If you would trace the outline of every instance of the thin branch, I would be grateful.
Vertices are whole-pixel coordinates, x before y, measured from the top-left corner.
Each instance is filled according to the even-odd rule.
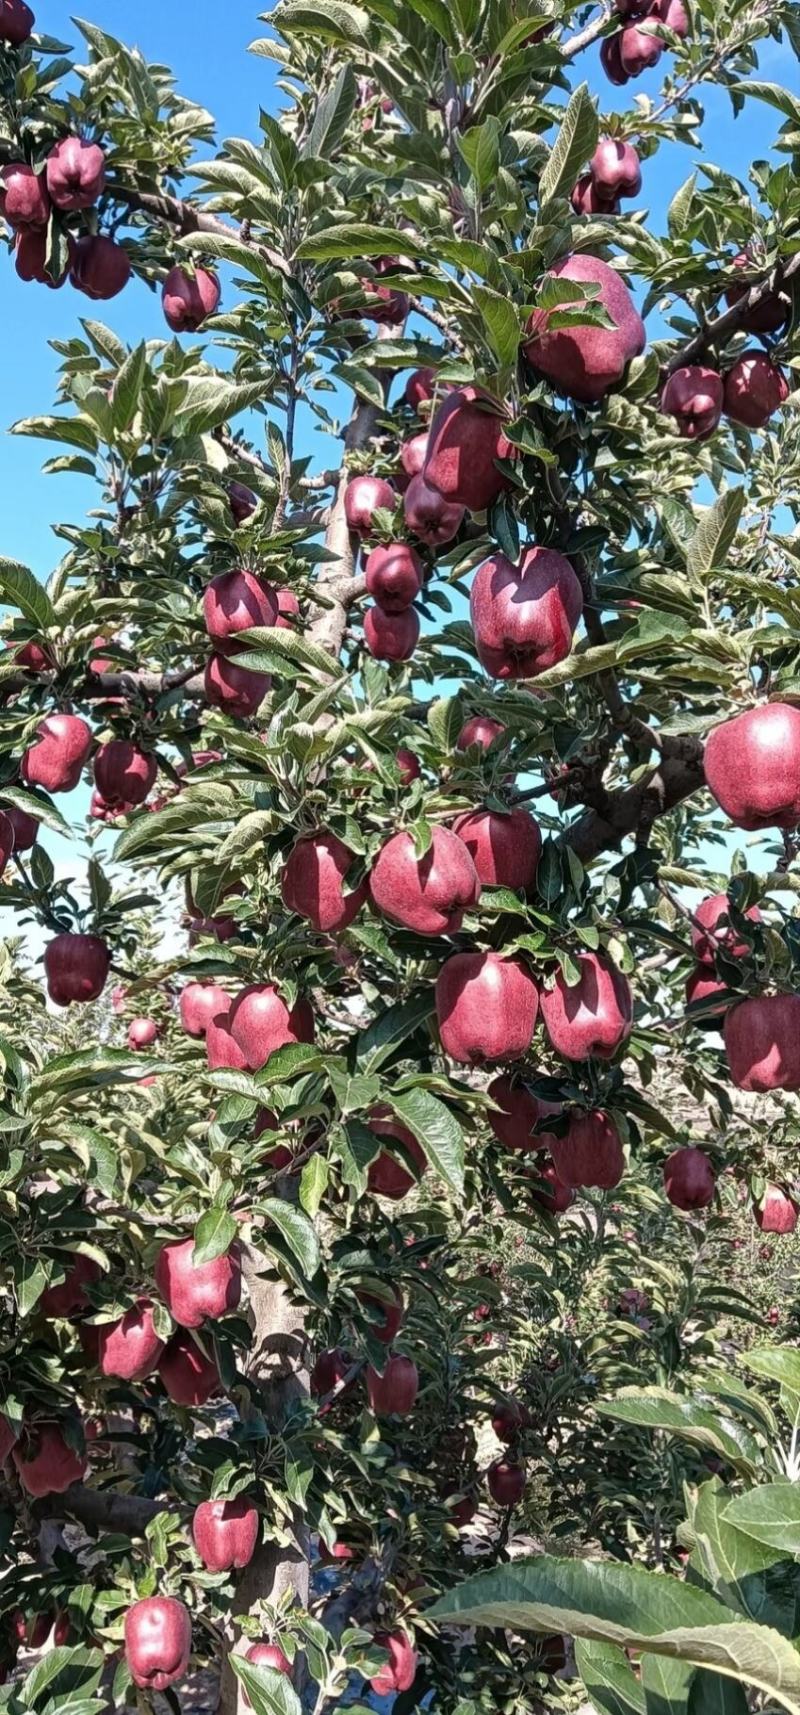
[[[562,58],[571,59],[599,38],[603,33],[611,15],[611,9],[605,6],[599,15],[582,30],[566,40],[561,45]]]
[[[176,227],[182,235],[197,232],[220,236],[242,243],[241,231],[214,215],[203,212],[190,203],[167,194],[143,192],[116,182],[107,183],[107,192],[117,200],[125,203],[131,208]],[[292,271],[286,259],[270,247],[260,243],[251,247],[287,279],[292,277]]]
[[[742,328],[754,310],[800,275],[800,253],[796,253],[784,266],[778,267],[734,304],[702,326],[695,335],[678,348],[665,367],[665,374],[670,375],[683,366],[694,363],[710,349],[722,343]]]

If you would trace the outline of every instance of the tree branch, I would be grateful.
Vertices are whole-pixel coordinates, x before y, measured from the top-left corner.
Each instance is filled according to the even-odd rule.
[[[700,740],[682,736],[674,748],[664,740],[664,753],[658,766],[647,777],[633,785],[607,794],[602,810],[590,809],[560,836],[562,844],[570,847],[585,865],[607,850],[617,849],[624,837],[636,832],[645,821],[651,821],[667,813],[705,785],[703,765],[703,748]]]
[[[165,193],[145,192],[115,182],[106,184],[106,191],[118,201],[126,203],[129,208],[147,214],[153,218],[176,227],[182,235],[196,232],[217,235],[239,242],[244,242],[240,231],[214,215],[203,212],[192,204]],[[287,279],[292,277],[291,269],[285,258],[268,246],[260,243],[252,246],[273,267]]]
[[[694,363],[709,349],[723,342],[742,327],[751,312],[800,275],[800,253],[796,253],[785,265],[774,270],[736,303],[703,325],[694,336],[678,348],[666,364],[664,374],[670,375],[683,366]]]
[[[75,1482],[62,1494],[48,1496],[36,1510],[39,1514],[57,1518],[67,1516],[75,1519],[91,1530],[111,1530],[133,1536],[144,1536],[147,1525],[162,1512],[182,1517],[182,1510],[174,1502],[150,1500],[112,1490],[96,1490]]]

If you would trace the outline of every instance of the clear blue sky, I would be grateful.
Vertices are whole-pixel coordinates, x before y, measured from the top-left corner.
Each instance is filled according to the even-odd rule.
[[[180,89],[215,114],[218,140],[233,135],[257,137],[259,106],[278,112],[272,62],[246,52],[249,42],[268,32],[249,0],[156,0],[86,0],[86,17],[125,40],[139,46],[148,59],[164,61],[174,69]],[[88,314],[103,320],[129,341],[160,334],[164,328],[158,299],[138,280],[110,304],[93,306],[67,286],[56,292],[19,281],[10,262],[0,255],[0,324],[5,332],[0,395],[0,430],[20,417],[48,412],[53,402],[58,359],[48,346],[48,337],[65,338],[78,329],[78,317]],[[45,578],[62,551],[49,528],[58,519],[76,520],[95,499],[92,485],[72,476],[40,476],[41,462],[56,449],[41,441],[5,436],[0,443],[0,492],[4,496],[1,554],[21,560]],[[720,90],[703,91],[708,116],[707,133],[714,159],[745,176],[749,159],[766,153],[780,118],[766,106],[749,102],[746,116],[734,122],[727,96]],[[666,146],[646,165],[643,198],[655,230],[664,230],[666,205],[693,165],[694,152],[683,146]],[[597,46],[583,54],[575,70],[597,91],[606,112],[640,91],[654,92],[661,86],[658,71],[616,91],[599,71]],[[82,40],[70,21],[72,10],[60,0],[35,0],[39,26],[80,50]],[[769,41],[762,46],[762,76],[792,84],[797,63]]]

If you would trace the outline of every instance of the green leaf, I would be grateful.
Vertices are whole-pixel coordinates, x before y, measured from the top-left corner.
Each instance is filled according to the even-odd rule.
[[[247,245],[232,233],[230,237],[218,233],[208,234],[204,232],[187,234],[177,241],[180,249],[198,253],[204,257],[227,261],[256,279],[269,290],[278,291],[280,278],[279,273],[256,247]],[[261,395],[265,393],[265,384],[261,384]]]
[[[405,1000],[385,1010],[358,1036],[356,1043],[356,1059],[358,1067],[365,1072],[375,1072],[393,1056],[398,1047],[430,1018],[434,1010],[434,997],[431,987],[424,987]]]
[[[576,1663],[589,1699],[594,1709],[605,1715],[645,1715],[646,1703],[643,1689],[623,1649],[617,1645],[579,1638],[575,1644]]]
[[[598,117],[594,101],[586,84],[581,84],[574,92],[566,109],[559,133],[541,177],[539,189],[540,204],[546,203],[567,188],[571,188],[580,170],[592,154],[597,144],[599,133]]]
[[[15,1289],[20,1315],[25,1316],[30,1314],[48,1285],[48,1272],[37,1257],[23,1257],[15,1274]]]
[[[357,257],[379,257],[397,251],[398,232],[391,227],[384,228],[364,223],[349,223],[338,226],[329,226],[319,233],[308,237],[298,246],[296,254],[299,259],[316,260],[351,260]],[[404,231],[402,237],[402,254],[418,258],[428,256],[427,246]]]
[[[317,5],[305,3],[305,0],[289,0],[271,14],[270,23],[283,33],[298,33],[363,47],[369,46],[370,37],[370,19],[368,13],[357,6],[340,0],[321,0]]]
[[[396,1114],[408,1127],[422,1147],[427,1159],[458,1197],[463,1193],[464,1175],[464,1139],[461,1126],[452,1111],[429,1091],[416,1087],[401,1094],[391,1091],[387,1092],[386,1100]]]
[[[56,617],[51,601],[44,587],[25,566],[13,560],[0,556],[0,594],[5,602],[19,611],[29,624],[42,631],[54,624]]]
[[[4,785],[0,790],[0,805],[6,802],[21,809],[44,825],[68,838],[72,838],[73,831],[69,824],[49,798],[44,793],[40,796],[11,785]]]
[[[459,150],[470,171],[480,194],[495,183],[500,162],[500,128],[497,119],[491,116],[481,125],[473,126],[463,134],[456,133],[456,139]]]
[[[484,285],[474,284],[471,289],[471,296],[479,311],[487,333],[489,343],[501,367],[510,368],[516,361],[521,334],[518,312],[512,300]]]
[[[721,1674],[698,1668],[691,1678],[688,1700],[688,1715],[748,1715],[749,1703],[743,1685]],[[648,1661],[661,1659],[650,1657]]]
[[[317,1271],[320,1261],[319,1241],[311,1221],[302,1211],[278,1198],[270,1198],[260,1202],[259,1209],[277,1227],[296,1260],[305,1279],[309,1282]]]
[[[228,1210],[213,1206],[202,1216],[195,1230],[195,1240],[191,1259],[194,1266],[213,1261],[228,1251],[238,1231],[238,1224]]]
[[[141,342],[138,347],[129,354],[119,371],[111,393],[112,422],[114,430],[120,432],[129,428],[136,413],[147,368],[147,356],[145,343]]]
[[[667,213],[668,230],[671,237],[676,238],[680,237],[686,229],[690,214],[698,175],[694,171],[678,189],[669,205]]]
[[[457,738],[463,724],[463,711],[460,700],[457,696],[445,698],[438,698],[429,704],[427,711],[427,724],[433,737],[441,748],[449,752],[453,749]]]
[[[724,1520],[739,1531],[761,1543],[780,1550],[796,1558],[800,1558],[800,1485],[787,1481],[772,1483],[755,1488],[731,1501],[723,1513]]]
[[[327,1160],[318,1152],[303,1167],[300,1180],[299,1197],[301,1206],[313,1222],[316,1217],[329,1182],[329,1168]]]
[[[75,446],[92,453],[97,452],[98,438],[94,425],[85,419],[75,416],[68,418],[61,418],[54,416],[41,416],[20,420],[14,423],[9,432],[13,434],[56,441]]]
[[[356,80],[352,65],[348,63],[340,71],[332,88],[325,92],[319,99],[312,127],[302,151],[303,158],[322,158],[330,160],[345,133],[355,106],[357,91]]]
[[[265,393],[265,380],[238,384],[219,376],[189,376],[185,382],[185,394],[181,402],[176,422],[176,432],[185,436],[197,436],[216,428],[241,411],[262,401]]]
[[[777,1699],[793,1715],[800,1715],[800,1657],[787,1639],[769,1627],[731,1618],[731,1611],[718,1599],[672,1576],[617,1563],[557,1559],[544,1555],[474,1576],[426,1610],[426,1619],[437,1623],[508,1628],[513,1631],[559,1632],[679,1659],[742,1680]]]
[[[230,1663],[246,1691],[255,1715],[302,1715],[302,1706],[286,1675],[268,1667],[256,1667],[242,1656],[234,1653],[229,1656]]]
[[[260,654],[264,651],[264,659],[269,656],[272,664],[269,670],[280,673],[288,662],[334,678],[341,678],[342,670],[337,660],[320,647],[311,642],[299,633],[275,627],[256,627],[251,630],[239,633],[237,639],[250,645]],[[244,653],[233,658],[241,665],[253,665],[253,658]]]
[[[693,1445],[711,1449],[745,1474],[754,1475],[760,1463],[758,1445],[753,1436],[731,1418],[723,1418],[691,1396],[674,1394],[667,1389],[655,1387],[621,1389],[611,1401],[598,1404],[597,1409],[604,1416],[652,1430],[666,1431]]]
[[[737,488],[722,494],[701,519],[687,547],[687,566],[692,575],[701,579],[711,570],[724,566],[730,548],[735,538],[745,499],[745,488]]]
[[[52,1649],[36,1664],[17,1688],[23,1707],[33,1709],[46,1689],[51,1694],[48,1709],[64,1710],[64,1715],[73,1715],[80,1702],[91,1702],[92,1695],[99,1684],[103,1668],[103,1657],[100,1650],[59,1646]]]

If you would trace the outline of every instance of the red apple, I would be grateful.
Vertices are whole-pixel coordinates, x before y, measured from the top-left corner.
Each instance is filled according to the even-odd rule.
[[[406,1416],[413,1410],[419,1387],[419,1378],[417,1368],[413,1361],[406,1356],[395,1354],[388,1359],[382,1376],[370,1364],[366,1371],[367,1391],[370,1408],[376,1415],[383,1416],[393,1415]]]
[[[551,988],[543,988],[540,995],[541,1013],[552,1047],[567,1060],[578,1061],[591,1058],[612,1059],[629,1038],[632,1027],[633,1000],[629,983],[607,954],[585,953],[577,958],[580,975],[577,983],[570,987],[560,969]]]
[[[672,1205],[684,1211],[706,1208],[713,1200],[715,1188],[715,1176],[708,1155],[700,1148],[689,1146],[676,1149],[668,1158],[664,1166],[664,1181],[667,1198]]]
[[[783,373],[763,351],[753,350],[742,354],[724,376],[724,412],[730,419],[752,429],[761,430],[789,396],[789,386]]]
[[[621,381],[629,360],[643,352],[646,339],[644,325],[626,284],[617,272],[601,259],[584,253],[575,253],[550,270],[550,277],[576,283],[591,283],[600,287],[597,297],[584,300],[587,306],[597,304],[605,310],[614,325],[608,328],[580,324],[549,329],[549,312],[545,309],[534,311],[528,324],[525,357],[535,373],[544,377],[560,392],[583,403],[596,403]],[[578,299],[569,306],[572,312],[581,307]],[[661,44],[651,37],[660,51]]]
[[[15,851],[19,852],[30,850],[37,840],[40,824],[38,820],[33,816],[15,806],[7,805],[3,813],[6,819],[10,823],[13,833]]]
[[[223,710],[235,718],[245,719],[256,714],[270,689],[272,681],[269,675],[247,669],[237,665],[223,655],[214,653],[207,663],[204,672],[204,693],[209,706]]]
[[[214,577],[206,588],[203,600],[203,611],[206,630],[218,653],[226,655],[236,654],[245,647],[238,641],[238,634],[256,626],[273,627],[278,619],[278,597],[271,585],[251,571],[243,569],[221,573]]]
[[[158,764],[154,755],[143,751],[127,739],[114,739],[100,746],[94,758],[94,779],[99,792],[107,805],[142,805],[156,780]]]
[[[0,212],[12,228],[46,228],[50,215],[50,202],[44,175],[36,173],[32,167],[21,161],[13,161],[0,169]]]
[[[241,483],[231,482],[228,489],[228,496],[231,513],[236,527],[240,526],[248,520],[257,508],[258,500],[251,490]]]
[[[105,182],[105,153],[100,145],[86,142],[75,135],[63,139],[49,152],[46,165],[47,187],[52,201],[59,209],[70,212],[87,209],[93,205],[103,190]]]
[[[179,1003],[179,1014],[182,1027],[186,1034],[194,1038],[204,1038],[210,1023],[218,1015],[227,1011],[230,1004],[230,998],[218,985],[190,982],[182,990]]]
[[[481,888],[474,864],[465,844],[456,833],[436,824],[431,831],[431,844],[423,857],[418,858],[412,835],[403,831],[393,835],[381,849],[369,878],[369,890],[373,905],[392,920],[423,935],[454,934],[460,929],[465,911],[475,906],[480,898]]]
[[[373,549],[366,562],[365,573],[367,591],[386,613],[400,613],[410,606],[422,590],[424,578],[422,563],[416,551],[407,543],[398,542],[386,547],[379,546]]]
[[[725,1015],[724,1039],[730,1073],[734,1083],[741,1089],[762,1093],[778,1089],[793,1091],[800,1090],[800,994],[777,994],[749,998],[731,1007]]]
[[[158,1373],[169,1398],[174,1403],[189,1407],[198,1407],[207,1403],[220,1389],[221,1383],[215,1364],[204,1356],[189,1334],[180,1329],[168,1343],[157,1365]]]
[[[74,1003],[85,1003],[97,999],[104,987],[110,966],[110,950],[103,940],[94,935],[64,933],[55,937],[47,946],[44,953],[44,965],[48,994],[56,1004],[64,1006]]]
[[[368,1171],[368,1189],[373,1194],[396,1200],[403,1199],[418,1182],[403,1162],[384,1150],[370,1165]],[[395,1139],[401,1142],[416,1168],[419,1178],[426,1172],[427,1158],[417,1139],[402,1122],[393,1117],[390,1110],[382,1107],[370,1112],[367,1123],[370,1130],[377,1136]]]
[[[433,398],[436,386],[436,372],[430,368],[422,368],[412,372],[407,378],[404,391],[404,397],[406,402],[412,410],[418,411],[421,404],[427,403]]]
[[[208,316],[215,314],[220,300],[220,285],[216,275],[201,267],[196,268],[193,273],[176,264],[167,274],[162,287],[162,303],[165,319],[171,330],[177,333],[197,331]]]
[[[230,998],[225,996],[219,1010],[208,1022],[206,1028],[206,1042],[207,1062],[210,1070],[229,1069],[242,1071],[247,1069],[247,1062],[244,1054],[232,1036],[230,1028]]]
[[[291,1676],[292,1665],[279,1645],[258,1640],[245,1651],[243,1658],[257,1667],[270,1669],[284,1676]],[[243,1686],[241,1693],[244,1707],[252,1708],[252,1702]]]
[[[454,954],[442,965],[436,984],[436,1008],[442,1047],[451,1058],[466,1064],[481,1065],[519,1058],[529,1050],[538,1012],[538,988],[527,969],[518,959],[507,959],[492,951]]]
[[[42,1649],[48,1638],[53,1624],[53,1613],[48,1610],[30,1617],[21,1610],[17,1610],[13,1617],[13,1634],[18,1645],[24,1649],[37,1651]]]
[[[87,1308],[89,1301],[84,1288],[99,1282],[103,1272],[97,1261],[78,1253],[74,1264],[67,1271],[65,1280],[61,1284],[45,1289],[39,1300],[38,1307],[41,1313],[49,1318],[68,1318]]]
[[[456,749],[466,750],[473,746],[478,746],[483,750],[488,750],[492,744],[506,732],[505,725],[485,715],[476,715],[467,720],[463,725],[456,741]]]
[[[638,77],[644,70],[653,68],[659,61],[664,49],[664,43],[658,36],[646,32],[639,28],[637,22],[630,22],[620,32],[618,44],[619,63],[626,77]]]
[[[491,1497],[497,1504],[508,1508],[516,1506],[521,1500],[525,1490],[525,1468],[514,1460],[498,1459],[489,1466],[487,1474],[487,1483]]]
[[[400,774],[401,785],[409,785],[415,780],[421,778],[421,768],[417,757],[405,747],[401,747],[397,750],[395,758]]]
[[[689,17],[683,0],[655,0],[647,15],[662,23],[682,39],[688,35],[689,29]]]
[[[571,1115],[566,1136],[553,1136],[549,1145],[556,1173],[563,1184],[569,1188],[594,1187],[610,1189],[618,1185],[624,1173],[624,1153],[618,1130],[609,1115],[598,1110],[584,1112],[576,1111]]]
[[[192,1646],[192,1624],[188,1609],[177,1598],[154,1596],[135,1602],[125,1615],[124,1630],[126,1661],[134,1683],[141,1689],[151,1692],[162,1692],[183,1678],[188,1669]]]
[[[358,860],[337,836],[331,833],[322,832],[298,839],[284,867],[281,879],[281,895],[287,908],[308,920],[318,932],[337,933],[347,928],[357,915],[367,896],[366,880],[345,890],[346,877]]]
[[[534,1180],[530,1193],[532,1200],[545,1211],[553,1215],[566,1212],[575,1201],[574,1189],[565,1185],[559,1177],[554,1162],[550,1159],[544,1156],[536,1162],[531,1178]]]
[[[267,1062],[272,1053],[289,1044],[314,1041],[314,1018],[309,1002],[301,996],[290,1009],[272,984],[254,984],[244,989],[232,1004],[229,1016],[229,1028],[234,1041],[245,1058],[246,1065],[253,1071],[260,1070]]]
[[[760,1204],[754,1204],[754,1214],[757,1226],[764,1232],[779,1234],[793,1233],[797,1224],[798,1216],[798,1206],[785,1190],[774,1184],[768,1184]]]
[[[373,1641],[378,1647],[387,1651],[389,1659],[370,1680],[371,1689],[379,1696],[386,1697],[410,1690],[416,1676],[419,1657],[404,1631],[396,1631],[392,1633],[376,1632]]]
[[[749,310],[739,325],[746,331],[762,334],[779,332],[787,319],[788,309],[777,293],[770,293],[753,309]],[[743,273],[751,273],[754,277],[745,283],[730,287],[725,293],[725,301],[731,307],[740,302],[759,281],[757,270],[748,251],[740,251],[732,260],[733,268]]]
[[[434,548],[451,542],[457,534],[464,519],[465,509],[462,505],[449,502],[433,487],[429,485],[423,474],[418,474],[410,481],[403,498],[404,519],[408,530],[429,547]]]
[[[275,627],[285,629],[296,629],[294,622],[300,615],[300,602],[295,592],[288,588],[280,588],[275,591],[278,608],[278,615],[275,621]]]
[[[35,26],[35,17],[30,7],[22,0],[0,0],[0,40],[14,46],[20,46],[28,40]]]
[[[103,1376],[119,1378],[129,1382],[142,1380],[154,1372],[165,1345],[156,1332],[154,1324],[153,1305],[145,1298],[139,1298],[117,1322],[96,1325],[98,1344],[98,1365]]]
[[[497,460],[507,460],[516,457],[516,450],[504,434],[504,418],[496,401],[476,387],[470,385],[451,388],[436,410],[431,423],[426,459],[422,475],[427,486],[436,490],[452,505],[462,506],[473,512],[486,510],[508,485],[508,479],[497,467]]]
[[[583,610],[583,597],[580,583],[569,560],[557,551],[536,546],[525,549],[517,566],[499,551],[480,566],[473,581],[470,603],[470,616],[479,658],[486,671],[498,679],[533,678],[565,658],[571,650],[574,632]]]
[[[467,847],[481,883],[487,886],[503,886],[528,893],[533,893],[542,844],[541,833],[535,819],[524,808],[514,808],[506,814],[487,809],[466,812],[454,821],[453,830]]]
[[[82,718],[69,714],[57,713],[46,717],[38,727],[33,744],[24,752],[20,768],[21,779],[28,785],[39,785],[49,792],[71,791],[78,784],[93,743],[91,729]]]
[[[728,893],[719,893],[703,900],[693,912],[691,932],[692,947],[699,963],[713,965],[715,953],[723,949],[730,959],[742,959],[748,956],[750,948],[742,936],[737,934],[731,924],[731,907]],[[760,923],[764,920],[758,906],[753,905],[744,912],[744,917],[753,922]],[[721,928],[723,921],[727,926]]]
[[[344,1379],[352,1365],[352,1359],[341,1347],[320,1352],[310,1372],[310,1392],[313,1397],[320,1398],[332,1393]],[[342,1397],[353,1390],[351,1385],[343,1391]]]
[[[598,215],[603,217],[616,216],[621,212],[619,200],[613,199],[605,199],[590,173],[586,173],[577,180],[571,194],[571,206],[577,215]]]
[[[357,1291],[356,1296],[360,1303],[369,1311],[374,1313],[374,1319],[370,1319],[369,1329],[371,1336],[387,1346],[393,1344],[403,1324],[405,1311],[404,1299],[400,1293],[392,1289],[394,1297],[391,1303],[365,1291]]]
[[[195,1547],[206,1570],[215,1574],[243,1568],[253,1559],[260,1531],[260,1516],[257,1508],[247,1496],[241,1495],[231,1500],[220,1499],[205,1501],[195,1509],[192,1524],[192,1535]]]
[[[699,440],[704,439],[714,432],[720,422],[723,406],[723,382],[717,371],[703,365],[688,365],[675,370],[669,377],[661,395],[660,408],[662,412],[675,418],[679,434],[685,438]]]
[[[702,964],[696,966],[687,978],[685,986],[686,1006],[705,1001],[718,995],[727,996],[729,991],[725,983],[717,978],[714,968]],[[720,1019],[724,1017],[725,1007],[721,1006],[702,1018],[692,1021],[701,1028],[710,1029],[717,1029]]]
[[[208,1262],[194,1262],[194,1237],[163,1245],[156,1260],[154,1274],[157,1287],[174,1321],[184,1328],[198,1328],[208,1319],[216,1319],[238,1307],[241,1294],[241,1265],[238,1252],[230,1250]]]
[[[73,241],[68,238],[66,259],[59,274],[54,278],[47,271],[47,253],[48,241],[46,229],[28,227],[17,231],[14,249],[15,267],[18,277],[24,281],[41,283],[52,289],[57,289],[64,285],[72,263]]]
[[[423,431],[403,442],[400,447],[400,464],[406,480],[406,487],[411,480],[422,472],[426,457],[428,440],[428,431]]]
[[[401,326],[409,312],[409,299],[407,294],[388,285],[377,285],[365,279],[362,283],[367,305],[359,311],[362,317],[389,326]],[[380,276],[392,272],[403,265],[398,257],[379,258],[374,264],[376,275]]]
[[[420,622],[415,610],[410,607],[401,612],[387,614],[379,605],[366,608],[363,621],[365,642],[369,652],[375,659],[393,662],[406,661],[412,656],[420,635]]]
[[[12,1452],[12,1458],[21,1484],[28,1494],[35,1498],[66,1491],[73,1483],[83,1481],[87,1463],[85,1455],[79,1455],[68,1445],[57,1422],[37,1422],[26,1429]]]
[[[618,30],[611,35],[603,39],[600,46],[600,59],[601,65],[607,76],[612,83],[619,86],[626,84],[629,80],[629,74],[622,64],[621,55],[621,45],[622,31]]]
[[[379,477],[363,474],[354,476],[347,484],[344,499],[345,518],[350,531],[362,536],[369,535],[373,529],[374,515],[379,509],[394,511],[398,503],[398,495],[388,480]]]
[[[101,235],[90,235],[78,239],[74,246],[71,261],[70,279],[73,286],[95,301],[106,301],[118,295],[130,281],[132,271],[129,256],[123,247],[107,236]]]
[[[589,164],[589,170],[595,185],[605,201],[613,201],[619,198],[633,198],[639,194],[642,184],[642,176],[638,153],[630,143],[608,137],[600,139]]]
[[[759,705],[713,728],[706,742],[704,760],[705,779],[713,796],[734,825],[749,831],[767,828],[795,828],[800,822],[800,710],[789,704],[775,702]]]
[[[497,1105],[498,1111],[488,1111],[489,1125],[500,1143],[512,1151],[539,1151],[550,1144],[550,1133],[536,1133],[534,1128],[539,1122],[561,1112],[560,1105],[537,1099],[523,1082],[516,1082],[508,1075],[504,1074],[494,1079],[488,1087],[487,1094]]]

